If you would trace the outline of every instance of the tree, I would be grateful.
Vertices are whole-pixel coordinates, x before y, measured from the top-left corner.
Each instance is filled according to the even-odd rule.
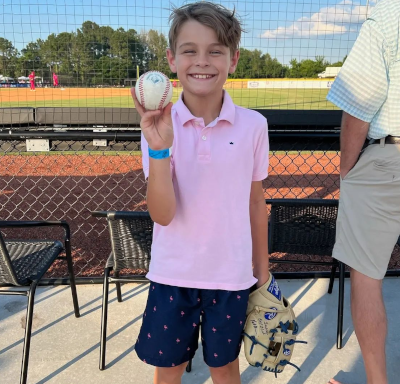
[[[72,40],[70,55],[70,59],[73,73],[78,83],[85,84],[85,75],[87,71],[91,71],[92,69],[88,54],[86,50],[86,46],[85,37],[80,29],[78,29]]]
[[[4,76],[15,77],[17,59],[18,55],[18,51],[9,40],[0,37],[0,73]]]
[[[27,44],[25,48],[21,50],[22,55],[19,57],[18,62],[19,74],[27,77],[32,70],[40,70],[43,66],[42,67],[41,57],[40,53],[43,42],[40,38],[35,42],[31,42]]]
[[[286,75],[287,71],[287,67],[284,67],[275,57],[273,60],[269,53],[268,53],[264,55],[263,54],[262,59],[264,63],[263,68],[264,66],[264,76],[267,78],[284,78]]]
[[[251,59],[252,55],[250,50],[244,48],[240,48],[240,57],[235,73],[231,75],[231,78],[245,78],[249,77],[251,70],[250,71],[251,65]]]
[[[322,56],[318,56],[315,60],[308,59],[298,62],[295,58],[290,61],[289,77],[294,78],[317,78],[319,73],[325,70],[326,67],[330,65]]]
[[[158,70],[163,72],[168,76],[172,76],[166,57],[166,51],[168,44],[167,38],[163,33],[152,29],[139,35],[135,29],[126,30],[122,28],[114,29],[109,26],[101,26],[87,19],[75,32],[63,32],[57,35],[52,33],[44,40],[39,39],[26,45],[20,55],[9,40],[0,37],[0,74],[11,76],[15,74],[27,76],[33,69],[44,77],[51,76],[52,70],[61,75],[66,82],[84,85],[111,84],[122,84],[124,78],[136,78],[136,69],[138,65],[141,73],[150,70]],[[240,48],[240,59],[234,74],[229,75],[230,78],[282,78],[286,77],[297,78],[314,78],[328,66],[342,66],[347,56],[342,61],[330,64],[321,56],[314,59],[308,59],[300,61],[292,59],[289,66],[284,65],[267,53],[263,54],[261,50]]]
[[[301,76],[301,64],[296,60],[298,59],[293,59],[290,61],[290,65],[291,67],[289,71],[289,77],[292,78],[300,78]]]
[[[42,70],[42,76],[45,78],[51,78],[51,75],[57,64],[60,56],[58,45],[57,36],[54,34],[50,34],[40,47],[40,56],[42,64],[47,68]]]
[[[251,78],[259,78],[264,77],[264,62],[262,59],[262,53],[260,50],[254,49],[256,50],[250,51],[250,65],[248,69],[248,72],[246,77]]]
[[[327,62],[323,56],[317,56],[315,61],[314,70],[314,76],[312,77],[318,77],[318,74],[325,70],[327,66],[330,66],[330,64],[328,61]]]
[[[171,73],[166,56],[166,52],[168,45],[166,37],[161,33],[155,30],[149,30],[147,33],[145,32],[141,34],[140,39],[146,48],[145,52],[145,56],[146,66],[151,70],[157,70],[162,72],[166,74],[168,77]]]
[[[74,35],[73,33],[63,32],[56,36],[57,51],[57,55],[56,59],[53,63],[53,67],[54,71],[60,74],[71,74],[72,72],[71,54],[72,46]]]

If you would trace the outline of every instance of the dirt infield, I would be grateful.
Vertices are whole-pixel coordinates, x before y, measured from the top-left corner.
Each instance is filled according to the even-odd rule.
[[[38,88],[34,91],[31,91],[30,88],[0,88],[0,104],[9,102],[20,103],[22,107],[24,102],[59,100],[86,99],[117,97],[126,97],[130,98],[130,87],[116,88],[89,88],[61,87],[59,88]],[[243,89],[247,88],[248,80],[234,80],[232,81],[228,81],[225,85],[225,89]],[[179,81],[177,81],[177,89],[180,93],[181,89]]]
[[[78,276],[100,276],[103,272],[105,261],[110,251],[110,242],[105,219],[92,218],[91,212],[97,210],[146,210],[146,186],[144,181],[140,156],[127,153],[106,156],[96,153],[67,155],[63,153],[54,155],[33,155],[29,156],[15,155],[0,155],[0,204],[3,219],[14,220],[67,220],[70,224],[72,232],[72,242],[75,270]],[[272,154],[270,158],[270,175],[263,183],[266,198],[308,198],[339,198],[339,155],[331,152],[311,155],[281,154]],[[6,232],[14,238],[44,236],[35,230],[24,230],[23,234],[19,232]],[[56,262],[49,276],[54,277],[65,276],[66,272],[64,263]],[[273,271],[304,271],[304,267],[292,265],[273,265]],[[398,248],[392,258],[390,269],[400,269],[400,253]],[[53,230],[46,230],[47,237],[53,238],[60,233]],[[297,256],[301,259],[316,259],[311,256]],[[313,270],[323,270],[320,266]]]
[[[63,100],[97,98],[119,97],[123,96],[130,97],[130,92],[129,88],[63,88],[65,89],[57,88],[38,88],[34,91],[30,91],[30,88],[5,88],[0,90],[0,103],[13,102],[17,102],[22,104],[29,101]]]
[[[104,99],[116,97],[125,97],[130,99],[130,88],[67,88],[38,88],[34,91],[32,91],[28,88],[4,88],[0,89],[0,105],[6,103],[19,103],[21,107],[25,102],[38,102],[45,101],[62,100],[66,101],[84,99]],[[247,81],[245,82],[230,82],[226,83],[225,88],[230,89],[240,89],[247,88]],[[182,89],[178,86],[175,93],[180,92]]]

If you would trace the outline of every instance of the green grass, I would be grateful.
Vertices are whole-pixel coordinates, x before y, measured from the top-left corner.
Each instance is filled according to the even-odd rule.
[[[258,109],[303,109],[307,110],[314,109],[333,109],[334,105],[327,101],[326,98],[328,90],[312,89],[234,89],[228,91],[236,105],[237,104],[247,108]]]
[[[337,109],[334,105],[326,101],[327,89],[229,89],[228,91],[232,98],[235,104],[248,108],[255,109],[295,109],[300,110]],[[121,96],[113,97],[80,99],[19,102],[2,102],[0,107],[24,107],[28,106],[33,107],[100,107],[131,108],[135,107],[129,95],[121,97]],[[173,100],[175,102],[179,95],[175,90]]]

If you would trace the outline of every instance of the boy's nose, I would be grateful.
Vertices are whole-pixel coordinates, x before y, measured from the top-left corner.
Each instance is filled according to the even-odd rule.
[[[196,66],[203,67],[208,67],[210,64],[206,61],[199,61],[196,65]]]
[[[206,55],[202,55],[198,56],[198,59],[196,65],[202,67],[206,67],[210,65]]]

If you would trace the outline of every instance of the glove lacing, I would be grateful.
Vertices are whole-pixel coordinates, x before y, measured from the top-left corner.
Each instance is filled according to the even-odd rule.
[[[278,366],[283,366],[290,365],[294,367],[299,371],[302,371],[298,366],[285,359],[279,362],[274,369],[267,367],[266,366],[263,370],[275,373],[275,377],[277,377],[277,373],[281,373],[283,370],[278,370]],[[258,344],[265,348],[273,356],[270,351],[270,348],[266,346],[262,343],[257,340],[255,336],[251,336],[244,332],[242,333],[253,342],[252,343],[249,354],[252,355],[253,347]],[[289,328],[291,324],[288,320],[286,323],[280,322],[279,323],[282,332],[288,335]],[[283,347],[284,351],[286,346],[290,346],[296,343],[300,343],[307,344],[307,341],[301,341],[290,339],[284,343]],[[298,333],[299,329],[297,322],[293,319],[293,324],[294,328],[292,334],[295,335]],[[275,334],[280,331],[276,328],[269,330],[272,334],[269,340],[274,341]],[[255,362],[255,367],[262,367],[263,364],[259,362]],[[266,358],[269,356],[266,354],[262,355]]]

